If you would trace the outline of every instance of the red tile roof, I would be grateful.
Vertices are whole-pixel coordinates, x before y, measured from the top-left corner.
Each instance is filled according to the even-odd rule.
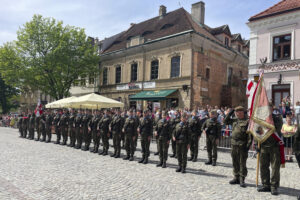
[[[141,36],[147,41],[149,41],[171,35],[179,33],[190,30],[194,30],[194,31],[199,33],[216,42],[221,43],[220,41],[207,30],[193,20],[190,13],[188,13],[185,9],[181,8],[168,13],[162,18],[162,19],[158,16],[148,20],[142,22],[137,24],[133,24],[128,30],[123,33],[117,38],[115,39],[114,43],[102,53],[106,53],[118,50],[125,49],[127,42],[130,38],[130,37]]]
[[[294,11],[299,10],[300,10],[300,0],[283,0],[281,1],[269,8],[253,16],[249,19],[250,22],[253,21],[268,17]]]

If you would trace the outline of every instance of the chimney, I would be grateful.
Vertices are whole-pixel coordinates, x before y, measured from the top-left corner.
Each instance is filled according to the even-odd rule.
[[[205,12],[205,3],[202,1],[192,4],[191,14],[193,19],[198,23],[200,24],[204,24]]]
[[[163,5],[161,5],[159,9],[159,15],[160,19],[164,17],[166,14],[166,7]]]

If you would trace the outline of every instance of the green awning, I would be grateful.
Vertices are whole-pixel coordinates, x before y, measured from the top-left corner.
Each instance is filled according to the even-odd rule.
[[[173,90],[165,90],[149,91],[143,91],[136,94],[132,96],[130,96],[130,100],[164,100],[168,96],[176,91],[176,89],[171,89]]]

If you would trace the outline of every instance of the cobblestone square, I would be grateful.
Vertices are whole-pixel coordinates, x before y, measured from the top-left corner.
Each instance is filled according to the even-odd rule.
[[[247,187],[242,189],[237,185],[232,186],[228,184],[232,177],[232,170],[230,153],[219,152],[217,167],[208,166],[204,164],[207,156],[205,151],[200,150],[198,162],[188,162],[187,174],[176,173],[177,160],[173,158],[168,159],[166,169],[156,167],[158,156],[152,155],[156,148],[156,143],[151,143],[151,151],[150,162],[146,165],[137,162],[141,156],[139,143],[135,156],[135,161],[131,162],[74,149],[69,147],[19,138],[18,129],[0,128],[0,199],[24,199],[28,200],[55,199],[139,199],[170,199],[174,200],[193,199],[209,200],[216,199],[295,199],[300,193],[300,171],[296,163],[287,163],[285,168],[281,170],[281,180],[280,195],[276,197],[268,193],[258,193],[255,186],[256,166],[256,159],[249,158],[247,164],[248,168]],[[56,140],[54,134],[52,141]],[[112,147],[109,149],[111,155]]]

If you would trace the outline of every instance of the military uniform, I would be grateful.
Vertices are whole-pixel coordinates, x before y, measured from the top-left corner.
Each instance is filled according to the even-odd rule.
[[[116,157],[116,158],[120,157],[121,147],[121,140],[122,128],[124,124],[124,120],[120,115],[116,114],[111,121],[110,126],[112,133],[113,140],[114,154],[113,153],[112,157]]]
[[[61,133],[63,140],[63,141],[62,145],[66,145],[67,144],[68,136],[68,115],[69,114],[66,113],[62,114],[61,119],[60,117],[59,125]]]
[[[34,135],[35,123],[35,115],[33,114],[31,114],[29,120],[29,139],[33,140],[34,139]]]
[[[35,121],[35,127],[37,132],[37,136],[36,141],[39,141],[40,139],[41,133],[40,126],[40,122],[41,116],[36,116]]]
[[[45,139],[46,141],[46,135],[48,138],[46,142],[51,142],[51,133],[52,135],[51,130],[53,121],[53,117],[52,114],[47,114],[46,119],[46,125],[45,129],[46,127],[46,132]],[[44,138],[43,139],[44,141]]]
[[[53,124],[55,129],[55,133],[57,137],[56,144],[60,144],[61,136],[60,127],[59,129],[60,114],[58,113],[54,116],[53,120]]]
[[[161,115],[160,115],[154,119],[154,124],[153,122],[154,130],[158,122],[161,118]],[[157,147],[157,152],[154,154],[157,155],[159,154],[159,147],[158,136],[156,136],[155,139],[156,139]]]
[[[75,119],[75,123],[76,139],[76,144],[77,142],[76,147],[77,149],[81,149],[82,141],[82,128],[81,130],[82,124],[82,114],[80,113],[78,113]]]
[[[297,160],[299,168],[300,168],[300,125],[298,125],[298,128],[296,134],[295,132],[293,147],[293,151],[295,154],[295,156]]]
[[[166,162],[168,157],[168,153],[169,143],[172,136],[171,130],[171,126],[169,121],[165,119],[160,119],[156,124],[155,130],[157,133],[158,142],[159,146],[159,153],[160,163],[156,166],[162,166],[164,169],[166,166]]]
[[[22,127],[23,137],[26,138],[27,137],[28,125],[29,120],[28,116],[24,116],[22,122]]]
[[[89,123],[92,117],[91,115],[87,114],[86,113],[83,117],[82,121],[83,129],[83,136],[85,144],[85,146],[83,150],[88,151],[90,146],[91,140],[91,132],[89,130]]]
[[[150,116],[145,116],[147,117],[140,118],[139,129],[141,138],[142,155],[142,159],[138,162],[141,163],[147,164],[148,162],[148,158],[150,155],[150,143],[151,137],[153,133],[153,124],[152,120]]]
[[[97,131],[98,124],[101,118],[101,116],[99,115],[94,115],[91,121],[90,122],[89,126],[90,126],[92,132],[93,144],[94,144],[93,151],[91,152],[96,153],[98,152],[98,150],[100,143],[100,133],[98,129]]]
[[[124,124],[125,142],[125,147],[127,155],[124,159],[127,160],[129,159],[131,162],[133,159],[133,158],[135,150],[135,137],[137,137],[137,123],[136,119],[132,116],[127,118]]]
[[[200,121],[198,117],[196,116],[192,116],[189,120],[188,122],[190,135],[190,145],[191,159],[189,159],[194,161],[192,162],[196,162],[198,157],[199,139],[201,135],[202,131],[201,133],[202,124],[200,124]]]
[[[188,146],[190,138],[188,124],[188,122],[182,122],[182,121],[176,125],[175,131],[173,137],[175,138],[176,142],[176,151],[178,162],[178,169],[175,171],[185,173],[187,162],[187,156]]]
[[[176,126],[179,122],[180,124],[180,117],[179,115],[175,117],[176,118],[171,119],[170,124],[171,122],[171,130],[173,136],[175,133]],[[176,139],[175,142],[173,139],[172,141],[172,149],[173,155],[169,156],[172,157],[176,157]]]
[[[21,115],[18,120],[18,125],[19,129],[20,137],[23,137],[23,129],[22,125],[23,121],[22,123],[23,119],[23,118]]]
[[[244,180],[247,175],[247,170],[246,163],[248,156],[248,152],[250,147],[252,143],[252,135],[247,133],[248,125],[248,120],[246,116],[245,115],[244,119],[240,119],[236,117],[232,117],[234,110],[233,110],[225,117],[224,122],[227,125],[232,125],[232,129],[231,148],[232,146],[231,154],[233,166],[233,171],[234,179],[229,183],[232,184],[240,184],[242,188],[246,186],[245,185]],[[237,107],[234,111],[244,111],[244,107]]]
[[[277,188],[279,187],[280,183],[280,164],[281,166],[280,153],[279,142],[271,136],[269,138],[260,145],[260,163],[261,179],[263,187],[258,189],[259,192],[270,191],[271,189],[272,194],[277,194]],[[272,114],[276,132],[281,138],[281,130],[283,122],[282,120],[282,116],[278,115]],[[272,173],[270,179],[270,163],[271,165]]]
[[[208,164],[213,164],[214,166],[216,165],[217,157],[217,145],[216,140],[221,138],[221,125],[217,120],[217,118],[209,118],[211,119],[207,119],[204,123],[201,130],[206,132],[206,143],[208,155],[208,162],[205,163]]]
[[[101,137],[103,145],[103,149],[102,153],[99,154],[105,155],[104,156],[108,154],[109,144],[109,126],[111,119],[109,115],[104,115],[100,121],[99,120],[99,125]]]
[[[39,130],[41,134],[43,137],[44,138],[40,141],[45,141],[44,135],[46,135],[46,131],[45,133],[46,129],[45,131],[46,118],[44,114],[42,114],[40,115],[39,124]],[[38,137],[39,140],[40,136],[40,134]]]
[[[70,138],[70,142],[69,146],[71,147],[75,147],[76,138],[75,125],[75,121],[76,115],[73,113],[71,113],[68,118],[68,134]]]

